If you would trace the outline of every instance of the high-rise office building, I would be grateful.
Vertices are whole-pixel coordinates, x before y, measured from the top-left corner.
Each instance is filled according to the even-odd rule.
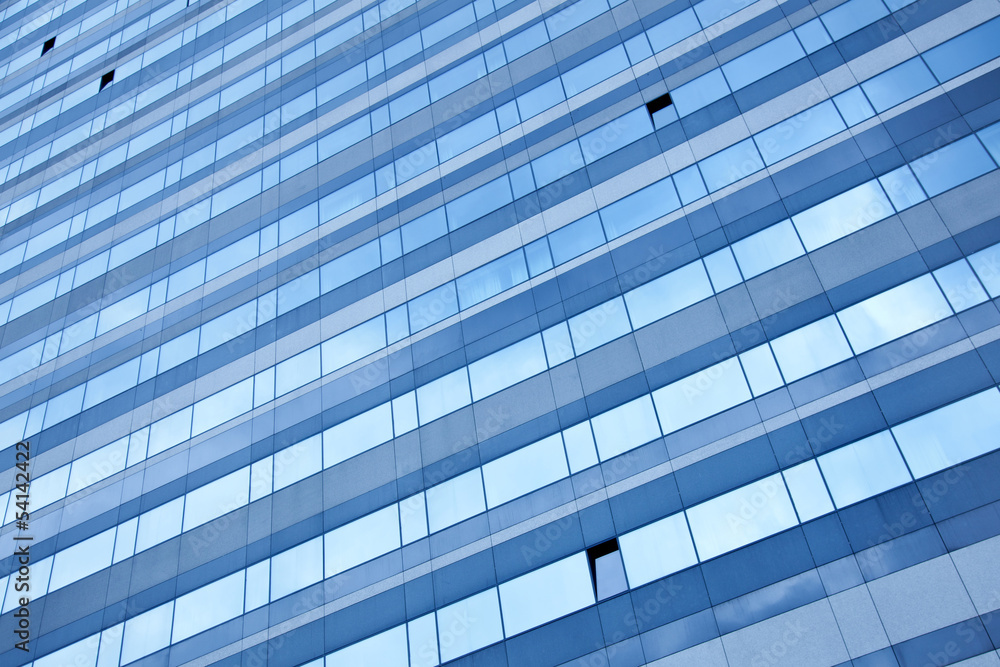
[[[0,12],[0,663],[13,666],[542,666],[1000,665],[1000,199],[1000,4],[994,0],[294,0],[16,0]]]

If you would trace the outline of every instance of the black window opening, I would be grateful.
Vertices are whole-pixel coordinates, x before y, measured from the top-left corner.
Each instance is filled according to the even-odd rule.
[[[43,47],[41,54],[43,56],[49,51],[53,49],[55,45],[55,37],[52,37],[44,42]]]
[[[673,106],[673,102],[669,92],[645,104],[653,124],[655,129],[659,129],[664,126],[677,119],[677,115],[676,110]]]
[[[102,75],[100,83],[99,92],[102,90],[113,81],[114,77],[115,70],[111,70],[111,71],[103,75]]]
[[[595,594],[598,602],[623,592],[628,588],[621,554],[616,537],[612,539],[589,548],[587,554]]]

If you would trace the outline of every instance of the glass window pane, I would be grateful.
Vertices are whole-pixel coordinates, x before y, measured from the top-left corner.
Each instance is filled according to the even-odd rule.
[[[192,437],[208,430],[252,409],[253,405],[253,378],[251,377],[194,404],[194,412],[192,422]]]
[[[893,214],[894,210],[877,181],[870,181],[793,216],[792,220],[807,251],[811,252],[818,248],[866,227]]]
[[[698,164],[709,192],[714,192],[730,184],[740,180],[764,168],[764,164],[751,137],[704,159]]]
[[[658,52],[667,48],[700,31],[701,27],[693,9],[687,9],[650,28],[647,32],[653,51]],[[700,7],[706,3],[700,3]]]
[[[518,97],[516,102],[521,120],[526,120],[559,103],[566,99],[560,78],[556,78]]]
[[[871,102],[876,112],[880,113],[937,85],[937,81],[918,56],[903,63],[862,83],[861,87]]]
[[[541,334],[536,335],[504,348],[499,351],[470,364],[468,368],[473,400],[478,400],[504,389],[545,370],[547,367]]]
[[[191,419],[193,408],[190,406],[151,424],[147,455],[151,457],[176,445],[190,437]],[[129,465],[133,464],[129,460]]]
[[[409,667],[436,667],[438,663],[437,630],[435,616],[433,612],[408,622],[407,627],[409,642],[410,660]]]
[[[932,276],[924,275],[840,311],[838,317],[855,352],[859,354],[924,327],[951,315],[952,311]]]
[[[468,377],[466,368],[462,368],[456,371],[425,385],[417,387],[417,401],[420,424],[423,425],[471,403],[471,398]]]
[[[112,528],[97,535],[57,552],[54,557],[51,575],[47,591],[50,593],[71,583],[111,566],[115,540],[116,528]]]
[[[172,642],[176,643],[210,628],[237,617],[243,613],[244,605],[244,594],[245,574],[243,570],[180,597],[176,601]]]
[[[584,166],[584,159],[578,141],[574,140],[532,161],[531,167],[536,187],[543,187],[558,180]]]
[[[624,297],[633,328],[637,329],[676,312],[712,295],[712,288],[702,262],[695,261],[627,292]]]
[[[616,550],[603,556],[597,557],[594,562],[594,575],[596,579],[598,600],[603,600],[626,590],[628,586],[620,550]]]
[[[714,69],[680,86],[671,92],[671,99],[676,107],[679,116],[683,117],[716,101],[730,94],[730,88],[720,69]]]
[[[398,502],[399,509],[402,543],[407,544],[427,536],[428,531],[425,496],[422,492]]]
[[[707,27],[717,22],[743,8],[751,4],[755,0],[703,0],[700,2],[695,3],[695,10],[703,26]]]
[[[171,629],[174,601],[172,601],[125,621],[123,641],[121,652],[121,664],[126,664],[166,647],[170,642]]]
[[[503,615],[505,636],[510,637],[593,604],[595,600],[586,552],[581,552],[499,585],[499,593]]]
[[[573,258],[601,245],[605,242],[604,234],[598,214],[593,213],[551,233],[549,239],[554,264],[559,265]]]
[[[327,374],[339,369],[367,356],[386,346],[385,322],[382,316],[378,316],[331,338],[323,342],[321,346],[322,356],[322,374]]]
[[[455,230],[513,201],[513,197],[508,177],[505,175],[453,200],[445,205],[449,228]]]
[[[271,590],[270,599],[274,601],[322,580],[323,576],[323,537],[318,537],[271,557],[271,571],[270,578]]]
[[[932,273],[955,312],[960,312],[980,303],[986,302],[989,298],[967,261],[963,259],[936,270]]]
[[[835,135],[846,127],[832,101],[826,101],[810,108],[758,133],[754,138],[766,165],[772,165],[806,148]]]
[[[904,166],[880,177],[879,182],[885,190],[896,210],[901,211],[927,199],[908,164]]]
[[[795,28],[795,32],[807,53],[811,54],[827,45],[831,43],[831,39],[818,17]]]
[[[327,655],[325,665],[327,667],[409,667],[408,656],[406,625],[401,625],[389,630]]]
[[[409,314],[411,332],[415,333],[457,313],[459,308],[458,298],[456,292],[456,286],[454,282],[447,283],[409,301],[407,305]]]
[[[566,322],[562,322],[542,332],[549,368],[553,367],[573,358],[575,354],[572,347],[572,343],[568,326]]]
[[[620,536],[619,543],[630,585],[632,589],[686,568],[698,562],[684,513],[681,512]]]
[[[850,0],[845,3],[825,12],[821,16],[821,20],[829,31],[832,38],[836,41],[885,16],[889,13],[885,6],[880,2],[873,2],[869,0]]]
[[[319,378],[321,373],[321,347],[318,345],[279,363],[275,367],[275,395],[280,396]]]
[[[732,358],[654,391],[653,396],[663,429],[663,433],[670,433],[751,399],[751,395],[738,360]]]
[[[190,492],[186,496],[183,530],[187,531],[245,505],[249,502],[249,478],[250,468],[247,466]]]
[[[483,476],[489,508],[495,507],[569,476],[561,435],[556,434],[483,465]]]
[[[601,461],[606,461],[611,458],[660,437],[661,435],[650,395],[645,395],[628,403],[591,418],[594,436]]]
[[[462,309],[468,308],[527,280],[528,275],[523,252],[520,249],[459,277],[456,281],[459,303]]]
[[[401,547],[398,506],[394,504],[331,531],[325,535],[325,576],[329,577],[346,571],[369,560],[374,559]]]
[[[1000,243],[978,252],[968,257],[969,262],[989,294],[993,298],[1000,297]]]
[[[486,510],[481,473],[479,468],[425,490],[430,532],[432,533],[462,521]]]
[[[792,382],[851,357],[853,354],[835,316],[830,316],[770,341],[773,351],[786,382]]]
[[[323,455],[324,467],[328,468],[393,438],[391,403],[385,403],[330,428],[323,433]]]
[[[873,116],[875,112],[860,86],[855,86],[834,97],[833,100],[839,111],[849,127],[857,124]]]
[[[267,604],[269,600],[270,581],[269,583],[270,565],[269,559],[265,559],[247,568],[246,575],[245,611],[251,611]]]
[[[923,56],[939,80],[943,82],[951,79],[1000,55],[1000,19],[993,19],[925,52]]]
[[[444,208],[437,208],[428,213],[403,225],[401,229],[403,252],[407,253],[431,241],[444,235],[448,232],[447,222]]]
[[[976,137],[972,135],[959,140],[915,161],[911,165],[915,174],[928,195],[932,197],[995,169],[995,164]]]
[[[614,239],[678,209],[680,205],[672,180],[668,177],[613,203],[606,206],[599,212],[608,239]]]
[[[72,464],[66,495],[71,495],[79,490],[119,472],[125,468],[128,446],[128,437],[124,437],[91,453],[76,459]]]
[[[701,174],[696,165],[692,165],[672,175],[679,193],[682,203],[686,205],[691,203],[707,195],[707,189],[702,179]],[[659,123],[660,114],[672,107],[668,107],[653,115],[658,121],[657,128],[665,126]]]
[[[317,434],[312,437],[276,452],[273,456],[273,488],[275,492],[307,477],[319,472],[322,468],[322,456],[321,435]]]
[[[614,120],[580,137],[580,143],[585,161],[589,164],[651,133],[653,128],[650,122],[650,116],[643,106],[633,111],[625,114]]]
[[[581,355],[606,343],[630,332],[631,328],[622,297],[618,297],[573,317],[568,320],[573,345],[577,355]]]
[[[788,219],[760,231],[732,244],[732,249],[744,276],[749,279],[787,262],[804,254],[804,249],[794,228]]]
[[[564,443],[571,472],[575,473],[595,465],[599,462],[591,426],[589,420],[563,430]]]
[[[914,476],[918,479],[996,449],[1000,444],[1000,394],[995,387],[896,426],[892,430]]]
[[[764,538],[799,524],[781,476],[777,474],[725,494],[686,510],[700,559],[704,561]]]
[[[618,45],[589,60],[567,72],[561,75],[567,97],[571,97],[595,85],[628,68],[630,64],[624,46]]]
[[[834,508],[815,460],[810,460],[782,472],[801,522],[805,522],[827,513],[832,512]]]
[[[772,353],[768,345],[764,344],[740,354],[739,358],[754,396],[759,396],[784,384]]]
[[[793,32],[785,34],[767,42],[761,46],[722,65],[722,69],[731,87],[735,91],[768,75],[806,55]]]
[[[140,515],[136,543],[135,552],[137,553],[156,545],[181,533],[184,498],[180,497]]]
[[[910,481],[911,477],[891,435],[888,431],[884,431],[826,454],[817,459],[837,508],[842,508]]]
[[[436,611],[439,642],[441,649],[441,661],[446,662],[503,639],[503,634],[499,602],[496,588],[491,588],[479,594],[442,608]]]

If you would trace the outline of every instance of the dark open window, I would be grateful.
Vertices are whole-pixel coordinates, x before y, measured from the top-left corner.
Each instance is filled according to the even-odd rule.
[[[53,49],[55,45],[55,37],[52,37],[44,42],[43,47],[41,54],[43,56],[49,51]]]
[[[111,71],[101,76],[99,91],[102,90],[113,81],[114,77],[114,70]]]
[[[646,106],[647,110],[651,117],[655,113],[672,105],[672,100],[670,94],[667,93],[647,103]]]
[[[594,590],[598,601],[611,597],[626,590],[627,584],[620,550],[616,537],[612,539],[589,548],[587,553]]]

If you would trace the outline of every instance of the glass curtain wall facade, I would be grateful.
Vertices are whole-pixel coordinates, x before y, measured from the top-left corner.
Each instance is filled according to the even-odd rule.
[[[1000,665],[1000,201],[1000,3],[989,0],[320,0],[21,0],[4,4],[0,25],[0,662],[37,667],[463,665]],[[18,488],[18,451],[30,449],[30,488]]]

